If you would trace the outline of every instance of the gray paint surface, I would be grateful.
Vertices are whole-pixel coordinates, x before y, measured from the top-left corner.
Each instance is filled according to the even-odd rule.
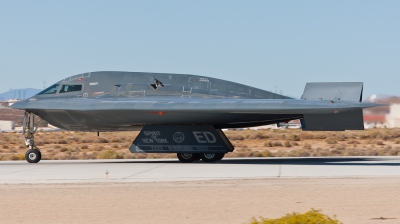
[[[346,101],[361,102],[362,98],[363,84],[362,82],[334,82],[332,83],[326,82],[324,83],[307,83],[302,96],[302,99],[309,100],[332,100],[339,101],[337,100]]]
[[[276,123],[301,118],[308,114],[336,114],[349,113],[368,107],[376,106],[374,104],[362,103],[354,99],[353,92],[360,92],[360,83],[323,84],[330,86],[330,91],[337,91],[337,86],[342,93],[341,98],[325,100],[327,91],[321,92],[320,84],[315,88],[306,88],[305,95],[309,98],[305,100],[297,100],[284,96],[233,82],[202,76],[178,74],[127,72],[93,72],[72,76],[58,82],[59,86],[56,94],[39,94],[27,100],[16,103],[11,107],[34,113],[54,126],[68,130],[89,131],[108,131],[139,130],[146,125],[211,125],[218,129],[225,128],[236,128],[256,126]],[[65,85],[82,85],[82,90],[73,92],[61,93],[60,89]],[[332,122],[325,126],[319,126],[323,129],[332,129],[331,125],[339,122]],[[313,98],[319,99],[322,93],[323,98],[319,100],[308,100]],[[322,121],[333,117],[321,117]],[[343,130],[340,126],[333,130]],[[330,98],[338,94],[326,97]]]
[[[354,130],[364,130],[363,114],[361,109],[345,113],[323,114],[305,114],[303,119],[301,120],[302,124],[302,130],[317,131],[321,130],[330,131]]]
[[[137,182],[182,181],[235,179],[295,178],[347,178],[400,177],[400,157],[325,157],[323,158],[227,158],[214,164],[207,164],[199,162],[189,164],[179,163],[177,159],[109,160],[53,161],[45,160],[38,164],[28,164],[23,161],[0,161],[0,184],[43,183],[110,183]],[[107,180],[104,172],[109,171]]]

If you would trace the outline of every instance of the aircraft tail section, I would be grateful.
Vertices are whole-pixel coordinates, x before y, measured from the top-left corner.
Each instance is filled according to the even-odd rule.
[[[344,112],[332,111],[334,113],[328,114],[321,114],[317,113],[313,114],[304,114],[304,118],[301,121],[303,130],[318,131],[333,131],[356,130],[364,130],[363,113],[362,108],[354,109]],[[321,83],[307,83],[302,96],[302,100],[323,101],[333,101],[330,103],[339,103],[340,101],[349,102],[361,102],[362,98],[363,86],[363,82],[325,82]]]
[[[325,100],[344,101],[361,102],[362,98],[363,86],[363,82],[322,82],[320,83],[307,83],[303,92],[302,99],[307,100]]]

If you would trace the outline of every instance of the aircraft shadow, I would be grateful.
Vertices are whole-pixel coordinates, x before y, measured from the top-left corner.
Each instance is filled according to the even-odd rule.
[[[352,158],[350,157],[336,158],[338,157],[332,158],[329,157],[325,158],[312,158],[314,157],[306,158],[273,158],[250,158],[236,159],[226,158],[213,164],[225,165],[236,164],[263,165],[320,165],[343,166],[400,166],[400,159],[382,157],[383,158],[371,157],[372,158],[365,157],[361,158],[357,157]],[[180,163],[179,161],[169,160],[162,161],[162,160],[153,161],[149,160],[145,161],[134,161],[117,161],[103,162],[106,163],[149,163],[147,164],[156,163]],[[209,164],[199,161],[191,164]]]

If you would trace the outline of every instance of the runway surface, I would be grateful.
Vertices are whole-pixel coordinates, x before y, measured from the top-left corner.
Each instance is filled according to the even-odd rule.
[[[181,163],[176,159],[104,160],[48,161],[44,160],[37,164],[30,164],[24,161],[0,161],[0,184],[43,183],[69,183],[140,182],[177,181],[212,180],[237,179],[282,178],[343,178],[366,177],[400,177],[400,157],[325,157],[323,158],[228,158],[216,163],[197,162],[188,164]]]

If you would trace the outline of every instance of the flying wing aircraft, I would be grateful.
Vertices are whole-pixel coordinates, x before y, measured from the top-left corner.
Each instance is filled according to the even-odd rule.
[[[324,131],[364,130],[362,108],[372,107],[377,105],[361,102],[364,83],[358,82],[324,83],[308,83],[300,100],[233,82],[203,76],[178,74],[104,71],[79,74],[63,79],[29,99],[15,103],[10,107],[26,111],[23,126],[25,142],[29,149],[24,156],[29,163],[38,163],[41,159],[40,149],[35,146],[34,136],[37,126],[34,120],[36,116],[57,127],[68,130],[94,132],[129,131],[141,131],[128,150],[134,153],[176,153],[181,162],[191,162],[201,159],[205,162],[214,162],[222,159],[227,152],[235,150],[221,130],[227,128],[240,128],[273,124],[300,118],[303,130]]]

